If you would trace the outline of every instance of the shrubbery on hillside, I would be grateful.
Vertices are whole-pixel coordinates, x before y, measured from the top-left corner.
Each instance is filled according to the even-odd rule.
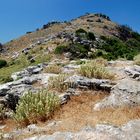
[[[7,65],[7,61],[5,60],[0,60],[0,68],[5,67]]]
[[[87,37],[89,40],[95,40],[96,39],[94,33],[90,32],[88,32]]]
[[[95,36],[93,32],[88,32],[83,29],[79,28],[81,29],[76,30],[75,34],[77,34],[75,35],[81,39],[94,40],[95,40]]]
[[[107,53],[102,53],[102,56],[107,59],[110,60],[114,60],[120,58],[125,58],[129,60],[132,60],[135,55],[137,55],[138,51],[140,51],[140,46],[138,47],[139,42],[138,42],[135,40],[129,40],[126,42],[124,42],[116,38],[104,38],[105,43],[101,46],[100,45],[100,50],[105,52]]]
[[[61,54],[65,52],[66,50],[67,52],[67,46],[62,46],[64,45],[60,46],[57,46],[55,50],[55,54]]]

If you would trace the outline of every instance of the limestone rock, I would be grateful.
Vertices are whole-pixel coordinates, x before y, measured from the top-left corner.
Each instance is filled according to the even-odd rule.
[[[94,109],[96,110],[100,110],[101,108],[112,107],[127,106],[131,106],[140,105],[140,82],[129,79],[124,79],[122,80],[116,85],[111,89],[111,93],[109,97],[107,97],[100,102],[95,105]]]
[[[84,77],[76,75],[74,75],[70,77],[64,82],[66,83],[70,83],[71,87],[73,88],[77,87],[82,88],[95,89],[104,90],[102,89],[109,91],[113,85],[112,84],[110,80],[101,79],[97,79],[93,78],[91,79]]]
[[[47,135],[35,136],[30,138],[24,139],[27,140],[139,140],[140,138],[140,121],[138,120],[134,120],[129,122],[122,127],[119,127],[107,124],[100,124],[95,127],[96,128],[89,127],[85,128],[78,132],[57,132],[51,135]]]
[[[140,66],[134,65],[135,66],[127,67],[125,69],[125,73],[132,78],[138,80],[140,80]]]

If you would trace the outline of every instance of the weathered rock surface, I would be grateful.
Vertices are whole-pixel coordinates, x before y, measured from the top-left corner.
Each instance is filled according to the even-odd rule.
[[[69,83],[69,84],[72,88],[77,87],[81,88],[94,89],[104,90],[111,91],[109,90],[113,87],[113,83],[109,80],[101,79],[97,79],[93,78],[91,79],[84,77],[76,75],[74,75],[70,77],[65,81],[65,83]]]
[[[122,79],[124,80],[120,80],[120,82],[111,89],[111,93],[109,97],[107,97],[100,102],[95,105],[94,109],[96,110],[100,110],[102,108],[112,107],[127,106],[133,106],[140,105],[140,82],[129,79]]]
[[[31,75],[40,73],[43,69],[43,65],[41,64],[36,65],[38,66],[30,66],[25,69],[22,71],[13,73],[11,76],[13,79],[14,80],[20,79],[28,76],[32,76]]]
[[[87,127],[78,132],[73,133],[71,132],[57,132],[52,135],[47,135],[35,136],[30,138],[24,139],[27,140],[136,140],[140,139],[140,120],[134,120],[129,122],[125,125],[121,127],[113,126],[114,125],[100,124],[95,127],[96,128]]]
[[[130,67],[125,68],[125,73],[132,78],[138,80],[140,80],[140,66],[135,65]]]

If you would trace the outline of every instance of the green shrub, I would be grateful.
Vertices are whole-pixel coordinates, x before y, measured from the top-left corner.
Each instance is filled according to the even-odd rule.
[[[75,34],[76,32],[76,35],[83,34],[87,34],[87,32],[83,29],[79,28],[81,29],[76,30]]]
[[[67,49],[67,46],[57,46],[55,50],[55,54],[60,54],[64,53]]]
[[[88,32],[87,37],[89,40],[95,40],[95,36],[94,33],[90,32]]]
[[[16,108],[16,111],[13,117],[19,124],[26,124],[26,125],[31,123],[35,123],[39,120],[41,120],[43,121],[49,118],[53,113],[60,105],[59,97],[56,95],[45,90],[44,90],[34,94],[36,93],[29,92],[29,93],[24,95],[20,100]]]
[[[95,36],[94,33],[90,32],[87,32],[83,29],[77,29],[79,30],[75,30],[77,31],[75,32],[77,37],[80,37],[80,39],[86,39],[91,40],[95,40]]]
[[[6,60],[2,60],[1,58],[0,63],[0,68],[5,67],[7,65],[7,61]]]
[[[114,60],[120,58],[125,58],[129,60],[132,60],[134,56],[138,53],[139,49],[138,47],[133,47],[128,46],[128,43],[130,44],[130,42],[127,42],[125,43],[122,41],[118,39],[114,38],[105,38],[105,43],[99,47],[99,49],[105,52],[107,52],[103,54],[102,57],[109,60]],[[132,41],[131,43],[133,43]]]
[[[103,64],[100,64],[96,61],[90,61],[90,62],[85,64],[81,66],[79,70],[79,74],[81,74],[83,76],[90,78],[105,79],[113,79],[114,77],[115,76],[104,68]]]
[[[83,39],[87,39],[87,32],[83,29],[78,29],[78,31],[77,29],[75,33],[78,38],[82,40]]]
[[[69,44],[68,51],[69,52],[72,54],[72,58],[83,58],[88,56],[88,52],[90,49],[90,47],[88,46],[86,46],[78,44],[71,44],[70,46]]]

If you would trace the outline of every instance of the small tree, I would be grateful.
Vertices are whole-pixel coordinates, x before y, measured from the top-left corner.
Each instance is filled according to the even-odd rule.
[[[7,61],[5,60],[0,60],[0,68],[1,68],[7,65]]]
[[[90,32],[88,32],[87,36],[89,40],[95,40],[95,36],[94,33]]]

